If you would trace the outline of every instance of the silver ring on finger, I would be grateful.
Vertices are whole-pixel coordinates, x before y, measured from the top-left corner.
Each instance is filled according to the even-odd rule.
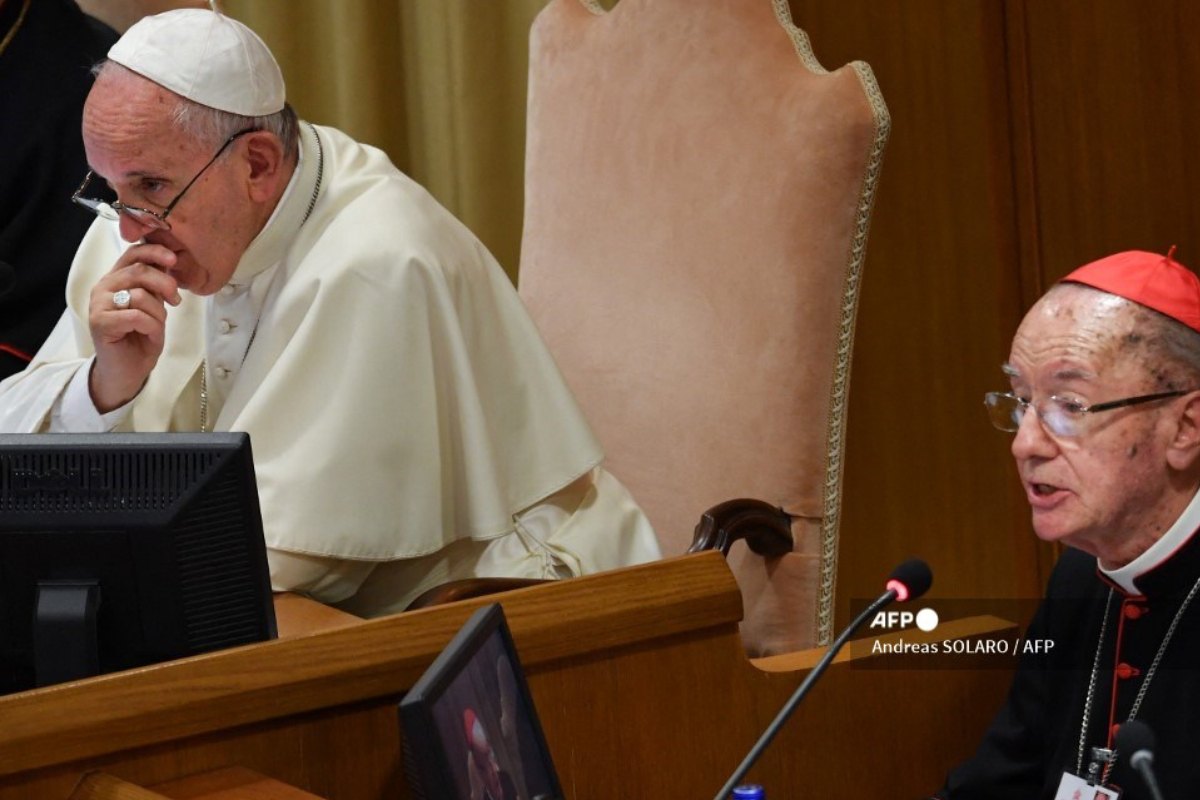
[[[112,297],[113,306],[118,309],[125,309],[130,306],[132,298],[131,291],[123,289],[115,292]]]

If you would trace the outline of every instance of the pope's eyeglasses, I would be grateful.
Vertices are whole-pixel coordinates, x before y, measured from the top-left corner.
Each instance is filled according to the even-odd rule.
[[[1014,432],[1018,430],[1027,410],[1032,407],[1044,429],[1054,437],[1071,438],[1081,436],[1086,432],[1092,414],[1185,395],[1186,391],[1174,391],[1126,398],[1093,405],[1086,405],[1076,400],[1054,396],[1035,402],[1019,397],[1009,392],[992,392],[985,394],[984,400],[992,425],[1001,431]]]
[[[102,218],[115,222],[123,212],[140,225],[160,230],[170,230],[171,226],[167,219],[168,215],[188,191],[204,173],[215,162],[235,139],[259,129],[247,128],[232,135],[223,143],[216,153],[171,202],[160,212],[140,207],[127,205],[118,201],[111,201],[83,196],[95,172],[89,170],[82,183],[72,197],[72,201],[86,208]]]

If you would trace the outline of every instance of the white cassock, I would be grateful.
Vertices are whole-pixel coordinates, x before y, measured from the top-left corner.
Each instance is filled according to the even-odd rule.
[[[274,588],[304,592],[367,617],[398,611],[423,590],[446,580],[474,576],[563,577],[652,560],[661,555],[649,523],[623,486],[600,467],[603,453],[507,277],[479,241],[377,149],[359,144],[337,130],[302,123],[301,159],[283,200],[243,256],[228,286],[207,299],[185,293],[182,305],[169,309],[164,352],[145,386],[129,405],[101,418],[87,397],[86,376],[94,351],[87,323],[88,293],[125,248],[115,223],[97,219],[78,250],[67,286],[68,309],[27,370],[0,384],[0,431],[193,431],[200,428],[200,365],[207,364],[210,428],[251,433]]]

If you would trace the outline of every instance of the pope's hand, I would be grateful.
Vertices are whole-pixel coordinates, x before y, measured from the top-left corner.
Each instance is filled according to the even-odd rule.
[[[141,389],[163,350],[167,312],[165,304],[178,305],[181,300],[176,280],[163,271],[175,265],[176,256],[169,248],[153,244],[138,244],[125,251],[108,274],[97,283],[90,295],[89,324],[96,355],[89,382],[91,397],[98,411],[105,413],[121,406],[133,399]],[[116,304],[113,297],[120,291],[128,291],[129,301],[124,308]]]

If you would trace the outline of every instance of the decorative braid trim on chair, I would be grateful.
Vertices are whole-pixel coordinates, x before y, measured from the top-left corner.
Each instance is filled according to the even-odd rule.
[[[861,280],[871,215],[882,165],[884,151],[891,129],[890,115],[870,65],[855,60],[849,65],[859,78],[871,108],[874,121],[874,138],[862,178],[853,238],[847,255],[842,304],[837,337],[838,346],[831,389],[821,527],[820,584],[816,607],[816,645],[828,645],[832,640],[842,480],[844,469],[843,455],[849,391],[852,350]],[[793,23],[787,0],[771,0],[776,18],[791,38],[798,56],[807,69],[816,74],[829,74],[815,57],[808,34]]]

